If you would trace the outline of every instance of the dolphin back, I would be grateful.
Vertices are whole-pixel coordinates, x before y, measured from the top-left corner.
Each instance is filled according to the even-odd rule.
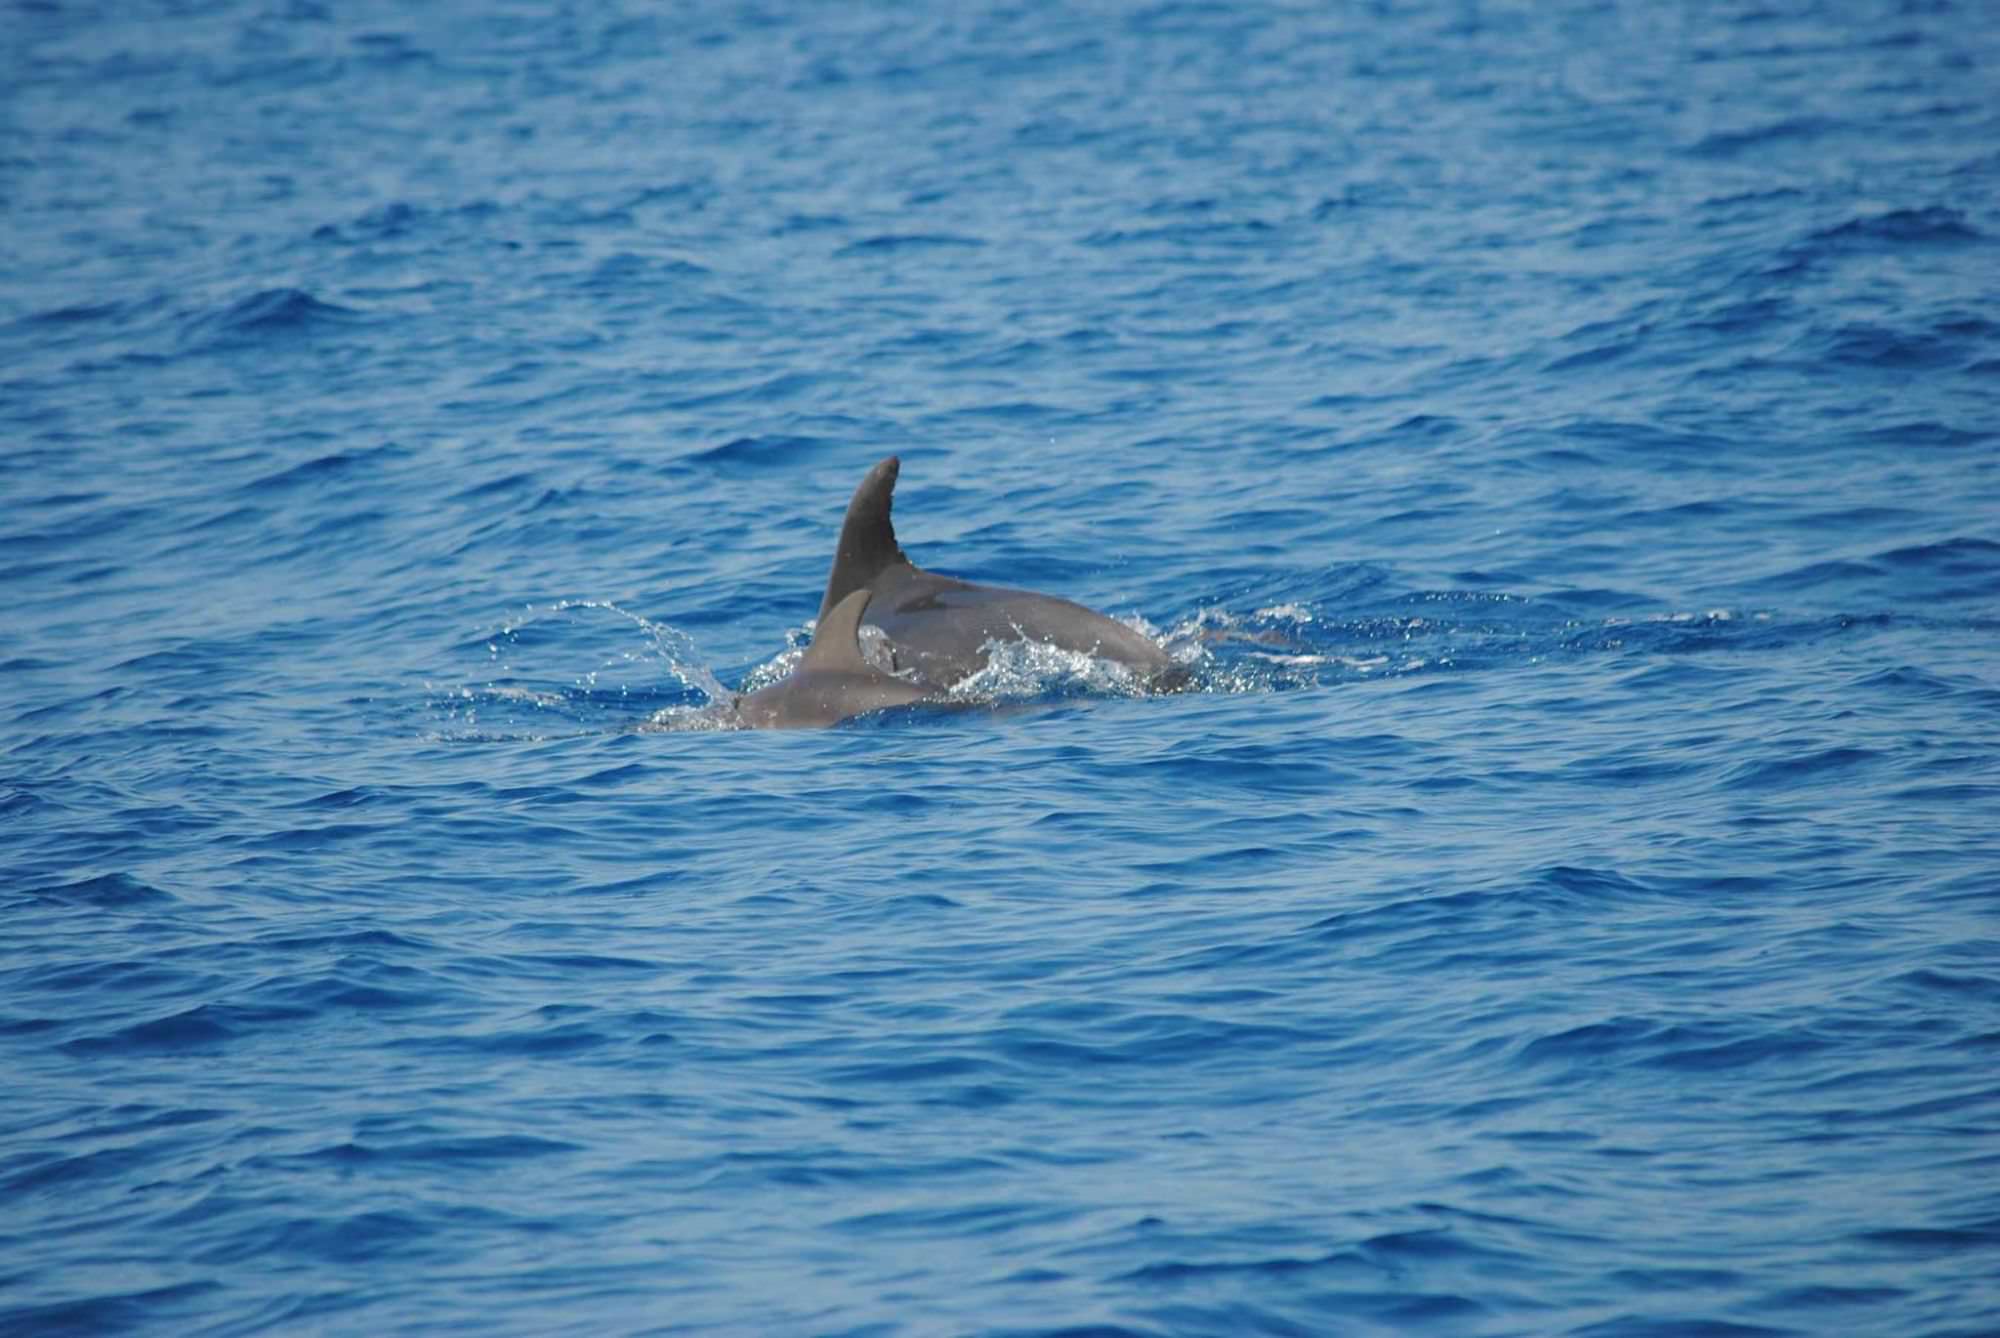
[[[1158,644],[1123,624],[1073,602],[1035,592],[983,586],[922,570],[909,561],[896,539],[891,514],[900,461],[893,455],[878,462],[860,482],[849,502],[821,605],[813,640],[787,679],[734,700],[738,719],[750,727],[781,728],[831,724],[868,711],[944,698],[952,687],[988,663],[991,645],[1010,641],[1037,641],[1122,664],[1160,691],[1185,687],[1189,676]],[[885,634],[893,674],[869,663],[860,650],[859,631],[864,616]]]
[[[739,722],[751,728],[793,728],[831,725],[860,713],[919,702],[930,695],[925,688],[885,673],[868,664],[859,650],[859,626],[871,593],[865,588],[848,593],[817,625],[813,639],[793,672],[780,682],[736,699],[734,709]]]

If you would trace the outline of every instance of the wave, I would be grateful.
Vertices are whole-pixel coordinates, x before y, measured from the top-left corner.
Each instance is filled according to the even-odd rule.
[[[213,351],[255,342],[307,339],[314,335],[351,326],[365,317],[360,311],[323,300],[303,289],[285,287],[261,290],[223,305],[183,317],[179,326],[184,347]]]

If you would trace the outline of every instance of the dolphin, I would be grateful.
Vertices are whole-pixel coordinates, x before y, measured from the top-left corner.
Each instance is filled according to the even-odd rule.
[[[877,463],[860,482],[848,506],[820,609],[821,623],[857,595],[862,595],[865,620],[886,635],[886,651],[897,682],[940,693],[987,665],[990,645],[1012,641],[1043,643],[1121,664],[1151,687],[1174,691],[1188,685],[1188,673],[1156,643],[1124,624],[1068,600],[1026,591],[979,585],[923,570],[911,562],[899,546],[891,522],[893,491],[901,464],[893,455]]]
[[[733,710],[739,722],[751,728],[792,728],[826,726],[869,711],[914,703],[932,695],[926,688],[872,667],[862,656],[859,641],[860,618],[869,599],[865,591],[853,591],[820,616],[812,640],[795,669],[780,682],[734,699]]]

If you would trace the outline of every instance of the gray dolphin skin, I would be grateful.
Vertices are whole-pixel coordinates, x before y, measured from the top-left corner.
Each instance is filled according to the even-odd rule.
[[[868,600],[866,593],[856,590],[819,618],[813,639],[795,670],[781,682],[737,698],[733,707],[740,722],[752,728],[796,728],[826,726],[865,712],[914,703],[930,695],[926,689],[875,669],[862,658],[858,636],[861,617]]]
[[[927,701],[944,701],[949,689],[987,664],[991,644],[1017,640],[1042,643],[1120,663],[1155,689],[1176,690],[1187,685],[1187,672],[1152,641],[1123,624],[1070,601],[1026,591],[983,586],[924,571],[909,561],[895,539],[890,513],[900,461],[892,456],[874,466],[858,487],[848,506],[813,638],[796,668],[783,681],[733,700],[737,721],[750,728],[798,728],[830,725],[867,712]],[[886,635],[881,648],[894,672],[888,672],[863,657],[858,634],[864,618]]]
[[[1187,685],[1187,672],[1153,641],[1121,623],[1068,600],[1026,591],[979,585],[925,571],[911,562],[899,547],[891,520],[893,491],[901,465],[894,455],[876,464],[858,486],[848,507],[821,607],[820,619],[857,592],[866,593],[865,621],[884,632],[893,667],[903,680],[940,692],[987,665],[989,644],[1019,640],[1046,644],[1122,664],[1152,688],[1171,691]]]

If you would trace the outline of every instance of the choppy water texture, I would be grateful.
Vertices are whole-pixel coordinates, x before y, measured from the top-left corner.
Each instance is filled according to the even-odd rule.
[[[2000,28],[1979,4],[1907,3],[837,6],[46,4],[0,14],[0,1329],[8,1333],[392,1333],[1976,1335],[2000,1330]],[[894,714],[806,734],[641,732],[782,663],[815,612],[847,492],[886,453],[904,457],[898,526],[918,562],[971,579],[1052,591],[1146,624],[1196,662],[1197,691],[1146,698],[1056,666],[1014,663],[990,710]]]

